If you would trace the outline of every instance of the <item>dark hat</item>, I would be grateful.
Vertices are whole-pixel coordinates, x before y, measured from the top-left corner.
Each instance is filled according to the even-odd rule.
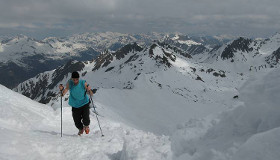
[[[75,71],[73,72],[72,73],[71,79],[72,78],[79,78],[79,73]]]

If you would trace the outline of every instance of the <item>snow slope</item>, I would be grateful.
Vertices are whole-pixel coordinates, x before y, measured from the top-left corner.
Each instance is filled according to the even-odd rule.
[[[165,136],[157,136],[151,133],[137,130],[127,126],[123,123],[132,123],[121,118],[122,122],[114,121],[108,118],[118,116],[113,107],[118,106],[134,95],[133,91],[118,93],[119,89],[105,91],[110,89],[102,89],[95,97],[95,103],[99,112],[106,116],[100,118],[105,137],[101,138],[95,118],[91,116],[92,122],[91,126],[92,130],[91,135],[75,136],[76,130],[72,121],[70,108],[64,102],[63,115],[64,136],[60,139],[60,112],[58,104],[53,108],[58,108],[55,112],[48,106],[40,104],[29,99],[0,85],[0,102],[1,106],[0,131],[1,138],[0,155],[2,159],[83,159],[162,159],[189,160],[254,160],[258,159],[263,160],[278,160],[280,143],[279,137],[280,133],[280,114],[279,105],[280,101],[278,97],[280,90],[279,84],[280,76],[279,68],[256,75],[252,75],[248,80],[240,89],[240,99],[234,104],[233,108],[223,112],[219,116],[209,115],[204,117],[194,118],[183,124],[177,125],[177,129],[172,135],[170,139]],[[118,95],[118,102],[113,96],[111,101],[105,98],[107,96]],[[141,115],[144,111],[139,110],[133,110]],[[165,115],[165,120],[174,119]],[[137,92],[141,93],[141,89],[146,89],[141,87]],[[11,97],[17,97],[12,100]],[[26,150],[27,145],[30,147]],[[118,103],[114,106],[113,103]],[[154,115],[158,116],[156,112]]]
[[[279,138],[280,134],[280,111],[279,107],[280,101],[279,97],[280,89],[279,85],[280,77],[280,69],[278,68],[261,75],[252,76],[243,86],[240,90],[240,103],[238,107],[232,110],[222,113],[216,118],[208,118],[193,120],[181,126],[179,130],[172,135],[172,148],[174,155],[174,159],[205,160],[257,160],[277,160],[280,156],[280,142]]]
[[[159,159],[171,159],[170,142],[167,137],[162,136],[158,136],[128,127],[122,123],[112,121],[107,118],[99,117],[105,137],[101,137],[95,117],[91,113],[91,133],[80,137],[76,135],[77,131],[74,125],[71,114],[71,108],[64,104],[63,111],[63,138],[60,137],[60,109],[54,110],[50,107],[36,102],[8,89],[4,86],[0,86],[0,159],[26,159],[30,160],[41,159],[56,159],[58,160],[65,159],[69,160],[73,159],[99,159],[106,160],[118,159],[122,160],[133,159]]]

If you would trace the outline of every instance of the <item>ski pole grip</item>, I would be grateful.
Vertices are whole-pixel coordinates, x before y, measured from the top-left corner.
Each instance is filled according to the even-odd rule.
[[[61,87],[63,87],[61,91],[65,90],[64,89],[64,88],[63,84],[60,84]]]

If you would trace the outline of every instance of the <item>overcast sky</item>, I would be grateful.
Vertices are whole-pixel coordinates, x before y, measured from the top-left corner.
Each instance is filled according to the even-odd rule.
[[[94,32],[112,31],[126,33],[166,32],[179,32],[187,34],[200,34],[213,35],[224,34],[239,35],[251,37],[268,37],[280,31],[280,0],[0,0],[0,36],[22,34],[37,38],[42,38],[50,36],[67,36],[75,33]]]

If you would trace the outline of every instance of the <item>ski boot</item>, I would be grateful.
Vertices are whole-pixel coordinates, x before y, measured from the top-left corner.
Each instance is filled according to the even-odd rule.
[[[89,134],[90,131],[89,126],[85,126],[84,129],[86,134]]]
[[[79,129],[78,135],[81,136],[83,134],[84,130],[84,127],[83,129]]]

